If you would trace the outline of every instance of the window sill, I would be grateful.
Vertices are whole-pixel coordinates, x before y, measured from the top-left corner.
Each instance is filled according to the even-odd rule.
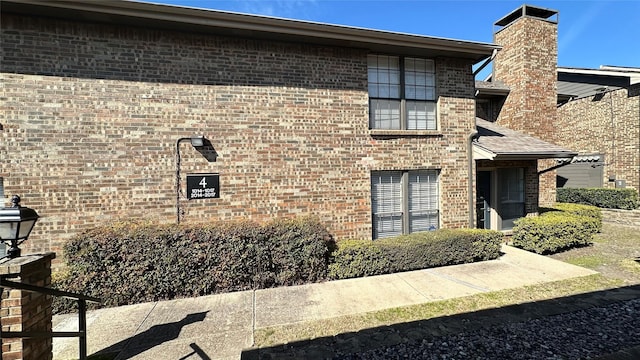
[[[418,137],[437,136],[443,136],[442,131],[438,130],[398,130],[376,129],[370,129],[369,132],[372,137],[379,136],[386,136],[402,137],[404,136],[409,137],[413,137],[420,136]]]

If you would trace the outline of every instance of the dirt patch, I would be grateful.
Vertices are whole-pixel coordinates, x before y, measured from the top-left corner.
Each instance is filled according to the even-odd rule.
[[[604,276],[608,278],[622,280],[625,285],[640,284],[640,228],[628,226],[604,223],[602,232],[596,235],[592,246],[578,248],[551,255],[549,257],[588,268],[599,272]]]

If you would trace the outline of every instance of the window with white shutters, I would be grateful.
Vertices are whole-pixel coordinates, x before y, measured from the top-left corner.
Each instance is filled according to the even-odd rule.
[[[438,185],[438,172],[434,170],[418,170],[414,171],[376,171],[371,173],[371,182],[373,239],[399,235],[413,232],[437,229],[439,225],[439,215],[438,206],[439,202]]]
[[[402,172],[389,171],[387,172],[376,172],[372,174],[372,183],[371,190],[372,198],[373,218],[374,238],[380,238],[398,235],[403,233],[402,217],[403,213],[402,190]]]
[[[431,230],[438,228],[438,180],[436,171],[416,171],[408,173],[409,181],[409,194],[408,198],[409,206],[409,232],[413,232]]]

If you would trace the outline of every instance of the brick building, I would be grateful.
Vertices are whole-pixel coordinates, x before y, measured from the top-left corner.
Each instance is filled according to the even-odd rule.
[[[503,47],[495,57],[493,72],[488,82],[477,82],[478,115],[497,124],[529,134],[577,152],[578,156],[561,159],[538,161],[538,168],[541,205],[548,205],[555,200],[554,187],[629,187],[640,190],[640,68],[603,66],[599,69],[586,69],[562,67],[557,67],[557,12],[525,5],[495,23],[496,29],[494,41]],[[558,169],[551,172],[545,169]]]
[[[520,111],[499,116],[497,124],[476,119],[476,97],[505,93],[493,83],[476,89],[472,65],[492,58],[499,45],[153,4],[126,2],[50,2],[34,0],[7,0],[2,2],[2,101],[0,178],[3,182],[5,202],[11,194],[21,194],[24,205],[36,209],[42,217],[24,251],[57,251],[73,233],[112,220],[137,216],[163,222],[175,221],[178,204],[184,221],[226,220],[244,218],[259,221],[304,215],[319,216],[336,238],[375,238],[435,228],[488,227],[507,230],[515,217],[538,212],[538,159],[570,157],[575,153],[535,138],[541,135],[517,128],[530,120],[518,118]],[[219,174],[219,197],[186,201],[185,177],[189,174]],[[528,26],[529,16],[516,16],[502,31]],[[503,106],[537,110],[541,104],[508,100]],[[203,134],[206,146],[193,147],[177,140]],[[487,192],[476,202],[476,166]],[[553,85],[539,84],[541,96]],[[511,81],[496,68],[495,78]],[[509,84],[509,97],[517,93],[516,86]],[[177,168],[181,187],[176,195]],[[180,149],[180,163],[177,167],[176,148]],[[539,26],[539,16],[530,26]],[[475,217],[477,207],[484,215]]]
[[[629,187],[640,190],[640,68],[630,68],[601,65],[600,69],[586,69],[559,67],[557,71],[558,81],[558,123],[560,127],[556,138],[557,142],[578,151],[580,155],[572,164],[558,170],[558,187]]]
[[[494,23],[494,42],[503,48],[494,55],[492,72],[489,81],[476,81],[477,114],[483,121],[479,121],[479,137],[476,142],[477,176],[477,224],[485,223],[485,227],[504,230],[511,228],[515,219],[536,214],[539,206],[548,206],[555,202],[555,191],[557,159],[571,159],[576,153],[555,145],[558,128],[556,104],[557,30],[557,11],[528,5],[523,5]],[[496,149],[497,156],[482,150],[489,144]]]

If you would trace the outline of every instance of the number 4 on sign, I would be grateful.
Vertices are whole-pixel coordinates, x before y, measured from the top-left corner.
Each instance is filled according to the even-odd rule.
[[[201,181],[199,183],[200,186],[202,186],[202,188],[206,188],[207,182],[206,183],[206,179],[204,176]]]

